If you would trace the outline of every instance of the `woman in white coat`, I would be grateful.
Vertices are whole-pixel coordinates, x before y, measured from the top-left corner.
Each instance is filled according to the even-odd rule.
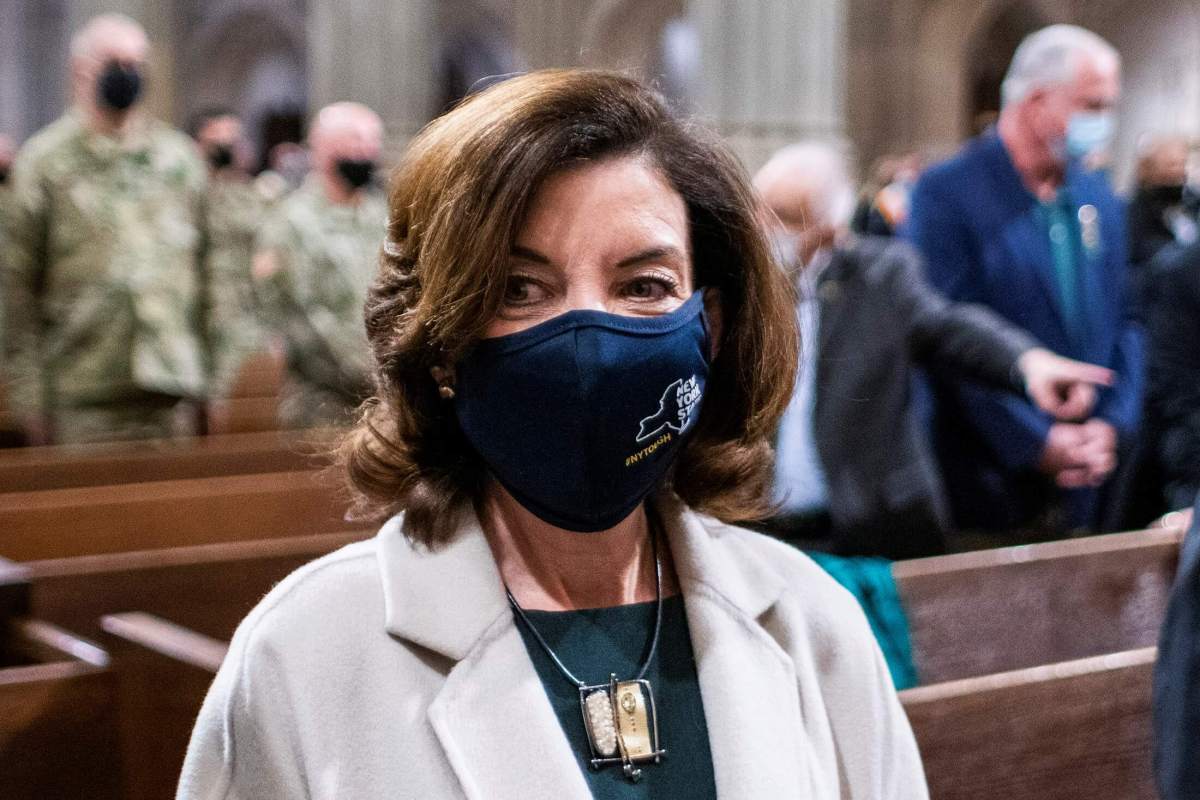
[[[794,299],[760,232],[745,174],[724,147],[671,116],[659,96],[628,77],[599,72],[546,70],[507,80],[465,101],[421,132],[393,178],[388,234],[379,274],[366,305],[366,323],[377,366],[376,395],[340,451],[361,512],[391,517],[375,537],[306,566],[276,587],[241,625],[197,722],[180,785],[179,798],[833,798],[924,798],[926,791],[916,746],[866,622],[853,599],[801,553],[730,523],[764,516],[772,430],[790,398],[797,361]]]

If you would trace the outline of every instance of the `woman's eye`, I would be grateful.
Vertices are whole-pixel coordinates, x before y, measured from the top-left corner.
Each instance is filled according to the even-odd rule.
[[[650,277],[644,277],[632,280],[626,286],[626,294],[633,299],[652,301],[660,300],[670,295],[674,290],[674,285],[662,278]]]
[[[512,305],[518,305],[536,302],[541,293],[540,287],[531,279],[521,276],[510,276],[507,280],[505,288],[504,303]]]

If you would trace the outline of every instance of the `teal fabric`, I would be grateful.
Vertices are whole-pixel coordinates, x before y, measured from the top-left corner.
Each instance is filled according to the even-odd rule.
[[[844,557],[809,551],[809,556],[857,599],[865,614],[886,661],[896,689],[901,690],[917,685],[918,679],[912,651],[908,622],[891,569],[892,562],[882,558]]]
[[[642,780],[633,784],[625,779],[619,766],[593,772],[587,764],[590,753],[581,712],[578,689],[563,676],[519,618],[516,622],[531,658],[595,799],[622,800],[629,798],[685,798],[703,800],[716,797],[710,745],[683,600],[679,595],[664,599],[663,622],[658,651],[645,676],[653,688],[662,746],[669,752],[662,764],[644,764]],[[654,602],[615,607],[564,612],[528,611],[527,616],[566,667],[581,680],[591,684],[605,683],[613,672],[621,679],[633,679],[641,665],[653,630],[655,606]]]
[[[1073,205],[1065,191],[1060,190],[1053,201],[1040,203],[1038,208],[1049,239],[1052,258],[1062,313],[1070,336],[1076,342],[1082,341],[1085,334],[1084,307],[1080,299],[1081,292],[1082,246],[1080,228]]]

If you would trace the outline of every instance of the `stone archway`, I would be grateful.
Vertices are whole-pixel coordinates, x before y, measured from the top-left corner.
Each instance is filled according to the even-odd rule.
[[[231,0],[196,12],[199,16],[181,45],[183,68],[180,72],[180,81],[185,84],[182,96],[186,98],[185,118],[205,109],[219,107],[232,109],[244,120],[247,132],[261,158],[272,144],[282,117],[294,117],[297,125],[307,112],[305,18],[301,4],[295,0]]]
[[[1018,0],[993,7],[990,17],[980,21],[968,40],[964,59],[966,72],[965,116],[963,120],[963,131],[968,136],[976,135],[995,122],[1001,106],[1001,86],[1009,65],[1018,46],[1026,36],[1050,23],[1043,8],[1038,3]]]
[[[986,105],[991,105],[992,90],[996,92],[998,107],[998,87],[1020,37],[1010,41],[1023,26],[1072,21],[1070,0],[992,0],[983,4],[970,0],[926,0],[916,15],[920,22],[915,29],[913,83],[916,89],[912,111],[914,122],[912,141],[919,146],[934,151],[949,151],[975,130],[973,122]],[[989,39],[998,29],[1008,31],[1003,41]]]
[[[508,17],[483,0],[441,0],[437,8],[439,89],[437,101],[439,109],[446,109],[495,77],[528,69],[526,58],[518,49]]]

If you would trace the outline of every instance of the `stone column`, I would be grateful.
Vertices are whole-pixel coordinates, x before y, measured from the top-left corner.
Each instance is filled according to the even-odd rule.
[[[25,86],[27,71],[21,42],[28,34],[25,29],[23,6],[17,3],[0,3],[0,134],[22,139],[28,135],[32,126],[29,122]]]
[[[513,33],[516,46],[534,69],[557,67],[576,66],[586,61],[584,49],[584,30],[590,14],[598,4],[597,0],[523,0],[513,4]]]
[[[401,147],[436,113],[437,81],[436,5],[434,0],[364,0],[350,3],[339,0],[311,0],[308,4],[308,60],[309,100],[312,112],[332,102],[348,100],[362,102],[381,114],[388,132],[389,151]]]
[[[839,142],[845,142],[846,9],[844,0],[689,0],[689,15],[699,37],[701,73],[697,82],[696,111],[726,137],[751,171],[761,165],[774,149],[802,138],[818,137]]]

